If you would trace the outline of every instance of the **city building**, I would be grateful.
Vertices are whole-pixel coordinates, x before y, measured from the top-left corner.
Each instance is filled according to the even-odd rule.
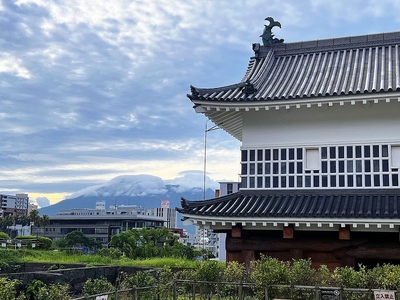
[[[197,224],[196,227],[195,238],[196,236],[195,243],[192,245],[197,249],[206,249],[212,253],[220,261],[226,261],[226,251],[225,247],[226,233],[218,233],[213,230],[208,228],[204,228],[201,224]],[[218,183],[220,184],[219,189],[215,191],[215,196],[218,197],[223,196],[234,193],[238,191],[240,186],[240,182],[222,181]]]
[[[6,195],[0,194],[1,209],[1,213],[0,215],[4,217],[8,215],[13,215],[15,214],[28,216],[29,197],[28,194],[16,194],[15,196],[11,195]]]
[[[136,228],[162,228],[165,222],[164,218],[160,217],[147,215],[146,210],[135,205],[130,205],[112,206],[108,209],[105,208],[105,202],[96,202],[96,209],[80,209],[62,210],[55,216],[49,216],[50,224],[45,227],[39,227],[33,226],[32,231],[33,235],[45,236],[54,239],[65,238],[67,234],[78,229],[89,238],[93,238],[101,243],[103,247],[108,247],[111,237],[124,231]]]
[[[222,182],[219,182],[220,185],[219,196],[225,196],[234,193],[238,192],[240,188],[240,182],[231,182],[226,181]],[[226,241],[226,233],[219,233],[218,236],[218,253],[217,257],[219,261],[221,261],[225,262],[227,258],[226,257],[226,249],[225,245]]]
[[[164,226],[168,228],[168,229],[172,229],[177,228],[177,212],[175,208],[170,208],[169,205],[169,201],[167,200],[162,200],[161,203],[161,207],[155,208],[146,209],[146,214],[150,216],[154,216],[161,217],[165,220]]]
[[[197,113],[201,113],[235,138],[241,141],[241,181],[239,191],[212,199],[198,201],[182,199],[179,211],[187,224],[193,224],[218,233],[226,233],[226,260],[244,262],[248,268],[251,261],[265,255],[284,260],[310,258],[315,266],[324,264],[332,269],[339,266],[355,267],[360,263],[367,265],[388,262],[400,263],[400,196],[399,181],[400,159],[400,117],[400,32],[386,33],[287,43],[266,32],[262,45],[255,43],[251,46],[255,54],[250,59],[247,71],[239,83],[217,88],[198,88],[191,86],[190,98]]]

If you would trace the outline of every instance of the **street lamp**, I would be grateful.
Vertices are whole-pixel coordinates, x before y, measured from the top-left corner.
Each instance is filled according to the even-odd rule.
[[[209,120],[207,120],[205,124],[204,137],[204,159],[203,182],[203,198],[205,201],[206,197],[206,176],[207,156],[207,133],[221,128],[218,126],[222,124],[222,122],[209,128],[208,129],[207,124]],[[204,250],[205,248],[205,236],[206,238],[205,231],[205,225],[203,225],[203,231],[202,233],[203,237],[202,244]]]
[[[220,123],[209,128],[207,126],[207,122],[210,120],[207,120],[205,124],[204,139],[204,159],[203,182],[203,198],[205,201],[206,197],[206,173],[207,155],[207,133],[221,128],[218,126],[222,124],[223,123]]]

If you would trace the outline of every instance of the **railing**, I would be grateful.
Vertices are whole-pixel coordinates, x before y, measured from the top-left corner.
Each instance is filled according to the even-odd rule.
[[[105,292],[93,295],[89,295],[81,296],[77,298],[72,298],[75,300],[129,300],[137,300],[141,299],[152,300],[161,300],[166,298],[161,297],[157,286],[139,287],[135,286],[129,289],[118,290],[107,292]]]
[[[273,285],[261,287],[250,283],[218,282],[183,280],[174,280],[171,284],[143,287],[133,287],[129,289],[112,291],[94,295],[72,298],[75,300],[148,300],[250,300],[272,300],[276,299],[305,300],[361,300],[384,299],[400,300],[400,289],[390,292],[389,296],[383,294],[375,299],[374,289],[368,289],[329,287],[307,286],[293,285]]]

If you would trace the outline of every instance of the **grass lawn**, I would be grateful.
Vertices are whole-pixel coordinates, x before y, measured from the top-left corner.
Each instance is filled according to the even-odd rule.
[[[13,262],[21,263],[26,262],[40,263],[63,264],[83,263],[89,265],[113,265],[138,266],[165,267],[163,266],[175,267],[192,268],[197,265],[198,261],[189,260],[181,258],[172,258],[168,257],[164,258],[158,258],[139,260],[134,260],[123,257],[119,259],[113,259],[95,254],[69,254],[64,251],[42,250],[12,249],[0,249],[0,262],[8,263]]]

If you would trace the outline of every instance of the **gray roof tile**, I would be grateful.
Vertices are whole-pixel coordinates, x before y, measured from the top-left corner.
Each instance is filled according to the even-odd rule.
[[[187,96],[192,100],[233,102],[240,101],[268,101],[282,99],[305,98],[355,94],[369,94],[377,92],[389,92],[400,89],[400,58],[399,54],[400,32],[369,35],[284,44],[273,46],[260,46],[255,56],[251,58],[245,75],[240,83],[224,87],[209,89],[196,88],[192,87],[192,94]],[[252,94],[247,94],[243,91],[246,81],[250,82],[257,91]]]
[[[180,213],[188,215],[235,218],[247,217],[264,218],[270,217],[275,218],[280,217],[297,219],[298,218],[309,218],[328,219],[332,218],[355,219],[396,219],[400,214],[400,190],[396,189],[378,190],[336,190],[266,191],[251,191],[245,190],[225,196],[208,200],[198,201],[191,201],[181,198],[181,204],[182,208],[176,208]]]

